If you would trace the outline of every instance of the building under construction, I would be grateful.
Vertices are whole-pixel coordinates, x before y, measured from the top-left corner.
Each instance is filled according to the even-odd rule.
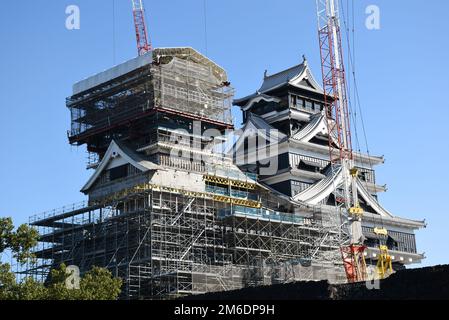
[[[31,217],[30,224],[39,228],[41,239],[36,249],[37,263],[28,268],[27,274],[45,280],[50,270],[62,264],[78,266],[83,274],[94,266],[104,267],[123,279],[123,299],[165,299],[179,296],[300,280],[327,280],[337,283],[347,280],[340,251],[344,238],[341,232],[342,215],[335,203],[340,199],[335,184],[342,179],[341,172],[330,170],[329,139],[335,139],[328,131],[327,119],[323,110],[325,94],[314,78],[306,61],[285,71],[264,77],[263,85],[255,94],[233,101],[233,89],[223,68],[191,48],[160,48],[75,84],[72,96],[66,100],[71,114],[70,144],[87,147],[89,155],[88,167],[93,173],[81,190],[88,198],[87,202]],[[410,263],[419,263],[423,256],[417,253],[414,231],[425,226],[424,222],[398,218],[383,208],[378,202],[377,193],[387,189],[376,184],[374,166],[384,163],[384,158],[357,153],[355,162],[358,169],[357,191],[365,213],[363,223],[368,268],[376,265],[383,253],[378,248],[388,246],[393,268],[399,269]],[[242,108],[245,126],[231,138],[229,134],[233,129],[231,110],[233,104]],[[262,148],[271,152],[261,154]]]

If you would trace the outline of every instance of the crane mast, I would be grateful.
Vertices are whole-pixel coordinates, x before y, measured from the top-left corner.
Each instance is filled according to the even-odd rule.
[[[332,167],[332,173],[335,177],[340,171],[342,176],[342,184],[335,184],[334,192],[337,208],[337,214],[341,214],[343,219],[338,231],[341,235],[341,252],[346,273],[349,283],[366,280],[366,266],[364,258],[365,249],[361,223],[363,212],[359,205],[357,189],[357,182],[358,172],[354,165],[354,161],[351,136],[351,126],[348,108],[348,96],[341,36],[338,2],[334,0],[316,0],[317,6],[319,41],[320,49],[325,105],[328,126],[330,159]]]
[[[143,5],[142,0],[132,0],[134,21],[136,34],[137,46],[138,51],[138,55],[141,56],[148,52],[152,50],[152,47],[150,42],[148,36],[145,20],[144,6]]]

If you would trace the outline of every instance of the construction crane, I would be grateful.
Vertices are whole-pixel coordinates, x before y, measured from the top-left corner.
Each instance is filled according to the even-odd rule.
[[[141,0],[132,0],[133,10],[133,14],[135,27],[137,44],[138,55],[141,56],[152,50],[152,47],[148,35],[145,20],[145,13],[143,4]]]
[[[391,256],[389,254],[389,250],[387,245],[388,233],[387,229],[383,228],[378,228],[374,228],[374,234],[378,235],[379,243],[379,254],[378,261],[376,266],[377,276],[380,279],[384,279],[393,273],[392,260]]]
[[[342,176],[341,183],[334,185],[334,192],[337,208],[342,217],[342,223],[338,226],[341,237],[340,242],[341,253],[348,282],[357,282],[366,280],[366,271],[364,237],[362,231],[362,223],[363,211],[359,204],[357,189],[358,170],[355,168],[351,136],[351,126],[348,108],[348,96],[340,27],[338,0],[316,0],[317,6],[319,40],[320,50],[325,103],[325,111],[327,118],[329,137],[329,146],[332,174],[336,177],[340,172]]]

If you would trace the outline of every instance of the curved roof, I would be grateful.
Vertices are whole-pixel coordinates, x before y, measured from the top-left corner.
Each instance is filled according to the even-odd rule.
[[[319,181],[294,197],[294,200],[305,202],[309,204],[315,205],[319,203],[332,193],[336,187],[342,183],[344,178],[341,166],[334,174],[330,174],[325,178]],[[358,192],[362,198],[366,201],[367,204],[373,208],[375,212],[383,217],[394,217],[391,213],[380,205],[377,201],[367,190],[358,178],[356,183]]]
[[[293,134],[292,138],[300,141],[307,142],[308,142],[319,133],[321,133],[326,134],[328,130],[326,124],[326,120],[324,116],[320,114],[316,114],[311,117],[311,121],[303,128],[294,134]]]
[[[296,132],[292,137],[294,139],[303,142],[308,142],[312,139],[319,134],[325,135],[331,138],[334,143],[338,146],[338,140],[334,131],[329,136],[328,120],[323,111],[322,113],[318,113],[310,117],[310,122],[304,127]]]
[[[393,214],[392,214],[387,210],[381,206],[377,200],[373,197],[371,195],[364,186],[362,182],[358,179],[357,180],[357,188],[360,195],[366,202],[372,208],[379,214],[384,217],[393,217]]]
[[[244,142],[246,137],[256,135],[265,140],[266,140],[269,145],[274,144],[278,144],[288,139],[287,135],[284,134],[277,129],[273,127],[260,117],[252,113],[249,112],[248,119],[243,128],[239,130],[238,135],[239,136],[232,149],[232,152],[238,151]]]
[[[294,200],[298,201],[305,202],[312,205],[317,205],[328,196],[335,190],[335,186],[338,186],[343,180],[343,172],[341,166],[334,174],[330,174],[325,178],[319,181],[305,190],[294,197]]]
[[[272,75],[265,75],[262,85],[256,93],[234,101],[235,104],[241,106],[245,105],[248,101],[256,97],[261,94],[267,94],[274,90],[288,85],[321,94],[324,94],[324,90],[316,80],[312,73],[306,59],[304,62],[300,64]]]
[[[306,64],[302,63],[302,64],[297,65],[290,68],[269,76],[264,77],[263,83],[261,87],[258,91],[264,93],[272,90],[289,83],[293,79],[304,73],[305,69],[308,68]]]
[[[281,102],[281,99],[264,94],[260,93],[262,94],[258,94],[249,100],[246,105],[241,109],[245,111],[246,111],[250,109],[254,104],[258,103],[263,100],[267,102],[274,102],[278,103]]]
[[[94,173],[88,181],[81,190],[81,192],[87,192],[94,184],[104,170],[108,169],[108,165],[116,158],[122,158],[126,161],[141,171],[144,172],[151,170],[158,170],[162,168],[156,164],[143,158],[138,154],[134,152],[123,144],[114,140],[110,144],[103,158],[96,169]]]

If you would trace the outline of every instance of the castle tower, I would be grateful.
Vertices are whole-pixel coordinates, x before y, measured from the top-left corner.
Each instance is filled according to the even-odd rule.
[[[305,57],[303,63],[272,75],[265,72],[262,85],[255,93],[234,101],[235,105],[239,106],[243,113],[244,124],[233,152],[234,159],[242,170],[259,174],[260,182],[269,186],[296,201],[309,205],[319,207],[318,211],[333,210],[337,201],[343,201],[334,191],[334,187],[342,178],[340,171],[333,176],[330,167],[329,140],[335,139],[335,134],[329,134],[326,116],[323,109],[324,101],[324,92],[313,75]],[[365,243],[368,247],[366,260],[373,265],[381,253],[378,248],[380,244],[387,244],[394,261],[395,267],[399,269],[408,264],[418,263],[423,259],[423,255],[417,253],[414,231],[424,227],[426,223],[397,217],[381,206],[377,195],[387,191],[386,186],[377,185],[375,167],[384,163],[384,158],[355,152],[354,159],[358,172],[358,190],[361,207],[365,210],[363,231],[366,238]],[[267,145],[276,145],[277,153],[272,155],[248,149],[248,141],[254,138],[254,134],[264,141],[262,149]],[[264,175],[266,164],[275,161],[278,165],[275,174]]]
[[[328,177],[327,133],[322,110],[323,93],[306,63],[271,76],[265,76],[263,85],[256,94],[236,101],[244,113],[245,125],[234,148],[235,154],[228,154],[226,145],[233,144],[226,132],[233,129],[231,114],[233,90],[223,68],[191,48],[160,48],[77,83],[66,102],[71,114],[70,144],[77,146],[85,146],[91,156],[87,167],[93,173],[81,190],[87,197],[86,203],[71,206],[34,216],[30,220],[30,224],[39,228],[41,237],[35,253],[39,261],[28,270],[28,275],[45,279],[51,270],[62,263],[78,266],[82,274],[95,266],[105,267],[124,281],[122,299],[173,298],[185,295],[304,280],[328,280],[339,283],[346,280],[340,257],[334,258],[341,248],[327,228],[328,218],[337,216],[330,204],[332,197],[330,182],[338,177]],[[365,225],[368,246],[376,224],[382,220],[389,229],[396,268],[423,258],[416,251],[413,231],[425,223],[395,217],[380,206],[373,191],[383,188],[375,184],[374,172],[366,163],[381,164],[384,158],[358,155],[361,175],[359,190],[368,214]],[[247,140],[255,132],[265,132],[263,139],[280,148],[254,162],[246,147],[250,145]],[[263,162],[275,159],[277,166],[272,168]],[[369,252],[373,259],[377,249],[373,244]],[[245,159],[238,159],[241,148]],[[256,149],[262,149],[262,144],[256,144]]]

